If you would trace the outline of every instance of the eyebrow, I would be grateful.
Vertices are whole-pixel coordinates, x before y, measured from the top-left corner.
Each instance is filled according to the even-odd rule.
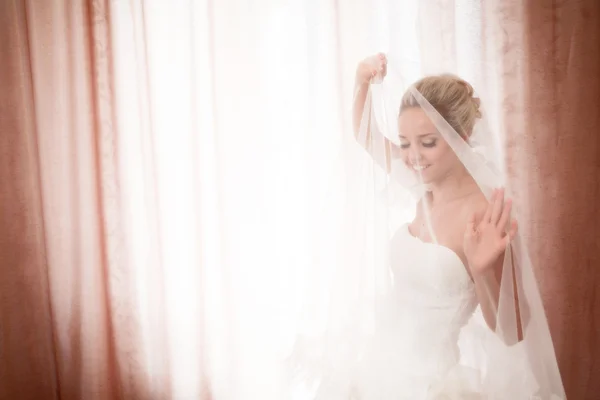
[[[424,133],[426,134],[422,134],[418,135],[418,138],[423,138],[429,136],[437,136],[437,134],[435,133]],[[402,135],[399,135],[400,138],[405,138],[406,140],[406,137]]]

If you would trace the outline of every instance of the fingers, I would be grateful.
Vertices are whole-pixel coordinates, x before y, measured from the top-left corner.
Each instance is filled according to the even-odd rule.
[[[379,53],[374,56],[368,57],[364,63],[368,70],[369,75],[369,79],[372,79],[379,75],[380,78],[384,78],[387,72],[387,56],[383,53]]]
[[[386,63],[387,65],[387,59],[384,53],[378,53],[362,60],[359,64],[357,68],[356,79],[358,84],[366,84],[371,81],[379,74],[383,78],[387,70]]]
[[[372,68],[373,68],[372,75],[372,79],[377,79],[378,82],[384,79],[387,73],[387,60],[385,56],[381,53],[376,57],[374,57]]]
[[[385,54],[383,53],[379,53],[378,55],[380,62],[380,68],[379,73],[380,73],[382,78],[386,76],[387,72],[387,58]]]
[[[498,222],[497,227],[499,230],[504,231],[508,228],[508,224],[509,222],[511,217],[512,201],[511,199],[507,199],[504,203],[504,207],[503,208]]]
[[[510,228],[508,234],[508,235],[511,239],[511,240],[515,238],[517,233],[518,233],[518,224],[516,220],[514,218],[511,222]]]
[[[497,193],[497,192],[496,188],[492,193],[488,206],[485,213],[483,217],[483,221],[488,223],[491,219],[492,215],[493,205],[494,205]]]
[[[504,189],[496,189],[494,197],[494,200],[492,204],[492,211],[490,221],[492,224],[497,225],[499,222],[504,206]]]
[[[510,227],[508,230],[507,234],[503,239],[504,244],[505,248],[509,246],[516,236],[518,231],[518,225],[517,221],[513,219],[511,222]]]

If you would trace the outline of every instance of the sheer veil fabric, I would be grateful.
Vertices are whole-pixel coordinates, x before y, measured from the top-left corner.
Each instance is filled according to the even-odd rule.
[[[384,80],[378,75],[371,80],[358,132],[348,132],[341,153],[336,155],[344,178],[345,201],[339,208],[340,227],[329,244],[337,250],[329,263],[319,262],[307,267],[299,285],[303,300],[296,310],[296,335],[288,357],[289,381],[296,398],[319,399],[554,399],[565,399],[565,394],[544,309],[526,246],[518,233],[505,247],[496,296],[489,292],[495,318],[492,326],[486,320],[465,260],[445,244],[446,226],[439,226],[427,205],[429,193],[426,165],[410,165],[399,119],[402,106],[420,110],[475,184],[480,194],[493,204],[495,189],[506,186],[500,127],[493,111],[495,93],[488,73],[493,70],[480,59],[448,61],[442,59],[449,44],[441,39],[444,26],[430,27],[426,2],[412,16],[416,35],[406,39],[406,30],[395,30],[392,23],[387,24],[387,72]],[[469,94],[479,116],[473,126],[459,132],[440,107],[430,103],[415,84],[419,79],[436,75],[462,82],[461,78],[468,80],[474,89]],[[409,16],[394,14],[391,1],[387,8],[391,21],[396,17],[405,23],[411,23]],[[420,232],[426,232],[427,241],[418,237],[413,220],[420,214]],[[511,217],[519,221],[519,207],[514,205]],[[416,47],[409,47],[412,39],[420,44]],[[487,69],[488,74],[472,72]]]

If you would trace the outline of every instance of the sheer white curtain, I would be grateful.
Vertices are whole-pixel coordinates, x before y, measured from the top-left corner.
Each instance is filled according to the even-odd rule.
[[[117,150],[121,184],[120,202],[126,227],[123,240],[135,285],[131,289],[143,338],[143,367],[155,391],[180,399],[200,398],[203,387],[209,387],[214,399],[285,399],[277,382],[282,373],[276,361],[292,347],[307,270],[317,271],[342,258],[334,240],[343,225],[343,186],[350,177],[344,175],[339,152],[351,136],[350,115],[356,62],[367,55],[399,45],[415,65],[437,59],[440,68],[458,63],[466,79],[481,80],[483,60],[479,1],[411,1],[191,0],[186,1],[138,0],[110,2],[110,29],[115,63],[113,68],[118,135]],[[431,29],[417,32],[416,18],[431,22]]]

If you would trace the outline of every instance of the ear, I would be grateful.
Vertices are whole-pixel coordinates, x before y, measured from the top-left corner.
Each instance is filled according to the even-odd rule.
[[[467,144],[471,144],[469,142],[470,135],[470,132],[466,131],[461,131],[460,136]]]

